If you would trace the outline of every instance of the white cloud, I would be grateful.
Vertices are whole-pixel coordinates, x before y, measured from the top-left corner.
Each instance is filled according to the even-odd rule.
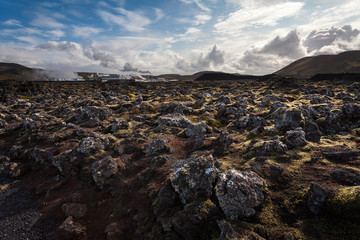
[[[273,26],[277,25],[279,21],[285,18],[292,17],[299,13],[299,11],[303,8],[304,4],[303,2],[285,2],[267,6],[260,6],[256,8],[250,7],[244,7],[239,10],[229,14],[229,15],[226,19],[219,22],[214,26],[217,33],[231,35],[237,35],[246,28],[252,27],[269,26]]]
[[[305,56],[304,48],[301,44],[301,40],[297,31],[296,30],[292,30],[282,37],[281,36],[277,36],[266,43],[260,48],[255,48],[246,50],[242,56],[234,56],[230,59],[229,64],[237,71],[244,73],[257,75],[268,74],[276,71],[298,58]]]
[[[73,34],[75,37],[88,38],[91,36],[98,35],[102,30],[98,28],[83,26],[73,26]]]
[[[324,53],[324,47],[327,47],[325,52],[333,52],[330,47],[332,44],[336,48],[346,50],[347,43],[351,43],[353,39],[359,36],[360,32],[358,29],[353,29],[351,25],[346,25],[341,28],[336,27],[314,30],[308,35],[304,42],[304,46],[308,48],[307,49],[309,53],[315,51],[315,53],[319,51]],[[339,44],[343,46],[343,47],[337,45]]]
[[[17,20],[13,19],[10,19],[2,23],[5,25],[8,26],[15,26],[22,27],[21,22]]]
[[[201,29],[197,28],[192,27],[188,28],[186,32],[182,34],[180,34],[176,37],[175,37],[173,42],[177,42],[181,41],[190,42],[195,41],[203,35],[201,31]]]
[[[118,14],[114,14],[103,10],[99,10],[98,13],[101,18],[106,22],[112,24],[116,24],[123,27],[124,28],[129,31],[134,32],[139,32],[145,30],[145,26],[149,25],[152,21],[143,15],[143,14],[132,11],[129,11],[125,9],[121,8],[117,8],[115,9],[117,13]]]
[[[156,17],[155,20],[156,22],[162,19],[165,15],[163,11],[161,9],[157,8],[153,8],[155,12]]]
[[[194,23],[196,25],[204,24],[210,20],[211,20],[212,16],[207,14],[199,14],[195,16]]]
[[[306,34],[308,34],[314,29],[324,28],[328,28],[333,26],[337,26],[339,27],[351,23],[354,27],[356,22],[357,23],[356,27],[360,27],[360,13],[359,15],[360,9],[360,5],[358,0],[351,0],[347,1],[340,1],[336,6],[324,9],[321,9],[317,11],[314,11],[312,15],[309,14],[309,17],[306,24],[299,25],[297,28]]]
[[[65,36],[66,34],[64,31],[60,30],[52,30],[47,32],[51,35],[49,36],[51,36],[55,38],[60,38]]]
[[[251,51],[246,51],[242,57],[236,61],[234,61],[230,64],[239,72],[248,74],[259,75],[266,74],[274,72],[284,66],[291,62],[288,60],[284,60],[275,55],[265,54],[257,54]]]
[[[54,28],[59,29],[67,27],[63,24],[59,22],[54,18],[47,16],[46,16],[42,14],[38,14],[36,18],[32,21],[31,20],[30,24],[37,27],[52,28]]]
[[[39,41],[39,39],[35,37],[27,36],[14,36],[15,39],[25,42],[33,44],[37,44]]]
[[[189,5],[193,4],[197,6],[199,8],[204,11],[209,12],[211,11],[206,5],[199,0],[181,0],[179,1]]]

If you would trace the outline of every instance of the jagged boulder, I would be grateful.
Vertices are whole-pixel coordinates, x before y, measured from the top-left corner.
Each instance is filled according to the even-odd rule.
[[[241,235],[234,230],[230,223],[229,223],[225,220],[219,220],[217,221],[218,227],[219,227],[221,232],[220,235],[220,239],[223,240],[234,240],[241,239],[242,237]]]
[[[264,201],[264,183],[262,179],[255,172],[249,171],[244,171],[230,170],[230,171],[222,175],[216,187],[216,196],[219,202],[219,204],[225,215],[227,219],[231,219],[232,220],[249,217],[253,216],[256,212],[255,208],[261,206]]]
[[[112,133],[114,133],[119,130],[122,129],[128,129],[129,127],[129,123],[127,121],[118,119],[114,119],[113,123],[110,128]]]
[[[108,136],[106,135],[96,133],[92,133],[94,134],[91,134],[87,137],[83,139],[82,140],[79,145],[77,149],[78,152],[85,154],[90,154],[103,150],[110,144],[110,140]]]
[[[249,130],[256,129],[254,128],[262,127],[266,125],[266,121],[263,117],[257,116],[259,115],[250,114],[249,116],[245,116],[239,119],[235,124],[237,128],[245,128]]]
[[[360,172],[353,169],[347,168],[340,168],[342,169],[338,169],[330,173],[331,177],[341,184],[346,185],[352,186],[356,186],[360,185]]]
[[[225,107],[221,107],[218,111],[217,116],[225,120],[229,118],[238,118],[246,115],[247,114],[247,110],[245,108],[230,106],[223,106]]]
[[[36,123],[33,119],[29,118],[25,118],[21,123],[22,128],[24,128],[26,130],[30,130],[36,128]]]
[[[228,132],[221,132],[219,137],[216,139],[215,144],[216,142],[215,149],[221,152],[224,151],[226,151],[231,144],[232,144],[234,140],[230,137]]]
[[[345,116],[351,119],[353,118],[358,119],[360,116],[360,106],[356,104],[351,103],[347,103],[342,106],[342,110]]]
[[[276,101],[280,101],[280,98],[274,95],[266,95],[268,96],[264,96],[261,100],[261,105],[265,107],[269,107],[272,103]]]
[[[53,157],[53,153],[51,151],[47,151],[43,149],[36,147],[30,152],[30,158],[32,158],[37,163],[42,164],[46,163],[51,162],[51,161]]]
[[[301,110],[297,109],[289,109],[287,110],[277,118],[275,120],[275,127],[281,131],[285,131],[292,130],[299,127],[304,127],[304,123],[305,123],[303,114],[302,114]]]
[[[213,185],[214,185],[218,175],[218,171],[215,165],[216,162],[212,155],[206,155],[204,156],[192,157],[184,160],[178,163],[173,166],[173,172],[170,178],[171,184],[177,193],[178,193],[183,204],[188,203],[198,198],[207,198],[211,196],[213,189]]]
[[[307,141],[315,142],[319,142],[321,138],[321,133],[319,127],[316,122],[311,121],[307,121],[304,128],[305,133],[305,137]]]
[[[69,204],[63,204],[61,207],[62,210],[65,215],[69,217],[70,216],[74,217],[75,218],[79,218],[83,217],[86,213],[88,209],[86,204],[75,203],[71,203]]]
[[[58,228],[56,231],[56,233],[60,239],[70,239],[87,240],[86,227],[79,223],[74,221],[73,217],[71,216],[69,216]]]
[[[216,101],[217,104],[221,103],[225,104],[229,104],[231,103],[231,99],[228,97],[224,95],[221,95]]]
[[[0,129],[2,129],[6,127],[7,125],[6,121],[2,119],[0,119]]]
[[[312,183],[308,192],[308,208],[312,214],[318,215],[321,211],[326,200],[329,194],[329,192],[321,186],[315,183]]]
[[[147,146],[145,152],[147,157],[148,156],[153,156],[158,155],[162,153],[165,153],[170,151],[170,147],[168,145],[169,140],[165,139],[160,138],[152,140]]]
[[[160,116],[158,119],[158,123],[159,127],[175,127],[184,128],[188,127],[191,123],[191,121],[183,115],[181,114],[167,114],[169,115]]]
[[[91,106],[87,106],[89,107],[81,108],[79,109],[75,118],[75,123],[78,124],[82,124],[87,127],[96,127],[102,121],[106,119],[112,115],[112,110],[106,107]]]
[[[287,146],[282,142],[278,139],[276,139],[274,140],[261,142],[255,145],[254,147],[254,151],[255,155],[259,155],[261,156],[273,153],[275,152],[276,153],[282,154],[286,152],[287,150]]]
[[[190,138],[193,139],[200,138],[204,138],[204,134],[206,133],[207,129],[207,125],[205,121],[204,121],[193,124],[190,124],[187,128],[185,132],[185,135]]]
[[[110,155],[92,164],[92,175],[93,179],[97,186],[101,189],[106,185],[108,180],[114,175],[119,172],[118,171],[118,165],[113,159]]]
[[[331,135],[336,134],[340,132],[344,132],[349,130],[349,129],[348,125],[344,122],[344,114],[342,110],[338,109],[333,109],[335,110],[331,110],[326,116],[324,121],[322,122],[321,123],[321,130],[325,133]]]
[[[288,131],[287,131],[285,135],[285,139],[284,143],[286,144],[288,148],[292,148],[300,146],[304,146],[308,143],[307,142],[305,138],[305,132],[300,128],[297,129]]]
[[[192,112],[190,108],[181,103],[177,103],[171,102],[169,103],[165,103],[160,105],[158,109],[158,110],[160,113],[161,114],[181,114],[188,113]]]

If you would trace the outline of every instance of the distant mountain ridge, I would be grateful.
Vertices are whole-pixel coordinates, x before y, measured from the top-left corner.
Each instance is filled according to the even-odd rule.
[[[10,63],[0,62],[0,80],[17,80],[21,78],[24,74],[29,74],[33,72],[35,70],[16,63]]]
[[[292,63],[280,70],[274,73],[278,75],[291,75],[298,78],[309,78],[317,74],[326,74],[351,73],[360,73],[360,51],[347,51],[334,55],[321,55],[310,57],[306,57],[298,60]]]

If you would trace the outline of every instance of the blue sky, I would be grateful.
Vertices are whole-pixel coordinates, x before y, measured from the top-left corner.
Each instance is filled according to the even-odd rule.
[[[0,11],[0,61],[21,63],[28,66],[55,70],[117,72],[123,70],[149,70],[155,74],[166,73],[192,73],[205,70],[212,70],[252,74],[264,74],[273,72],[301,57],[322,54],[332,54],[348,50],[358,50],[360,46],[360,5],[357,0],[311,0],[188,0],[112,0],[104,1],[82,0],[39,1],[11,0],[2,0]]]

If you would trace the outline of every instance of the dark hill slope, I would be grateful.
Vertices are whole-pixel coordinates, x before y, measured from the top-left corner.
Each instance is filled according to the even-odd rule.
[[[23,76],[33,73],[33,69],[27,67],[19,64],[13,63],[8,63],[0,62],[0,80],[16,80],[20,79]]]
[[[255,79],[259,78],[257,76],[245,75],[232,74],[219,72],[208,72],[202,74],[194,80],[197,81],[213,81],[230,80],[234,80],[251,79]]]
[[[322,55],[311,57],[306,57],[298,60],[278,71],[274,74],[283,75],[292,75],[299,78],[308,78],[313,76],[317,74],[327,74],[346,73],[344,72],[353,73],[360,73],[360,51],[348,51],[335,55]]]

